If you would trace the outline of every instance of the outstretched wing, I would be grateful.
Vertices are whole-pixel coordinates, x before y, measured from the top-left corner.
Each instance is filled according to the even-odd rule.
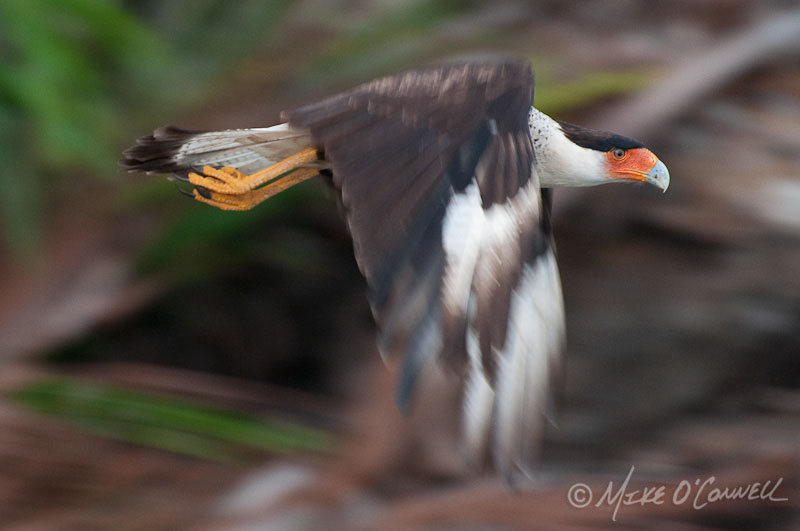
[[[314,143],[332,165],[334,183],[341,193],[358,263],[368,282],[383,355],[402,354],[405,360],[397,398],[404,408],[420,370],[437,354],[468,368],[465,408],[466,439],[473,453],[481,455],[490,447],[494,449],[495,463],[508,478],[517,468],[525,468],[538,440],[549,370],[561,346],[563,327],[560,290],[553,257],[547,210],[542,203],[527,119],[533,98],[533,77],[528,65],[510,61],[460,63],[425,68],[373,81],[348,92],[285,114],[291,128],[310,130]]]

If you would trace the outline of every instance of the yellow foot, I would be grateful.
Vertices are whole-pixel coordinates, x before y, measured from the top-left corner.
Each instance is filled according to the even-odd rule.
[[[289,188],[318,174],[317,168],[303,167],[289,173],[284,177],[268,184],[262,188],[252,189],[243,193],[237,193],[233,194],[216,192],[205,186],[198,186],[192,191],[195,199],[223,210],[229,210],[242,211],[249,210],[269,198]]]
[[[318,160],[318,153],[314,148],[308,147],[260,171],[250,175],[246,175],[231,167],[225,167],[218,169],[207,165],[202,168],[203,175],[193,172],[188,175],[189,181],[192,185],[222,194],[233,195],[247,194],[262,185],[303,165],[312,163]]]

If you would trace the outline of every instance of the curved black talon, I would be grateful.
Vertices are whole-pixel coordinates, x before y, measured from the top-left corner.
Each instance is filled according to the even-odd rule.
[[[194,199],[194,195],[190,192],[181,188],[176,185],[176,189],[183,195],[190,198]]]
[[[207,199],[211,199],[212,195],[212,192],[208,189],[204,187],[200,186],[195,186],[195,188],[194,188],[202,197]]]
[[[174,173],[170,176],[166,178],[170,181],[190,182],[190,181],[187,175],[183,175],[176,173]]]

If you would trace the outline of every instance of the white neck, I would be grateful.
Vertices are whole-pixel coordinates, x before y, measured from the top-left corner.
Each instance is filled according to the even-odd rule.
[[[581,147],[569,140],[563,133],[558,123],[547,115],[531,107],[528,122],[536,159],[535,165],[541,186],[547,188],[568,186],[574,187],[599,185],[608,182],[605,158],[605,153]]]

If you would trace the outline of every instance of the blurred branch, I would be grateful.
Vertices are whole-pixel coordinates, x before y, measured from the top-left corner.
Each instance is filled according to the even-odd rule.
[[[743,73],[773,58],[778,53],[800,47],[800,10],[794,10],[772,16],[729,38],[713,49],[700,53],[692,59],[683,63],[662,80],[636,97],[628,99],[609,108],[592,121],[606,129],[645,139],[653,138],[661,131],[669,130],[664,126],[694,105],[698,100],[735,79]]]

